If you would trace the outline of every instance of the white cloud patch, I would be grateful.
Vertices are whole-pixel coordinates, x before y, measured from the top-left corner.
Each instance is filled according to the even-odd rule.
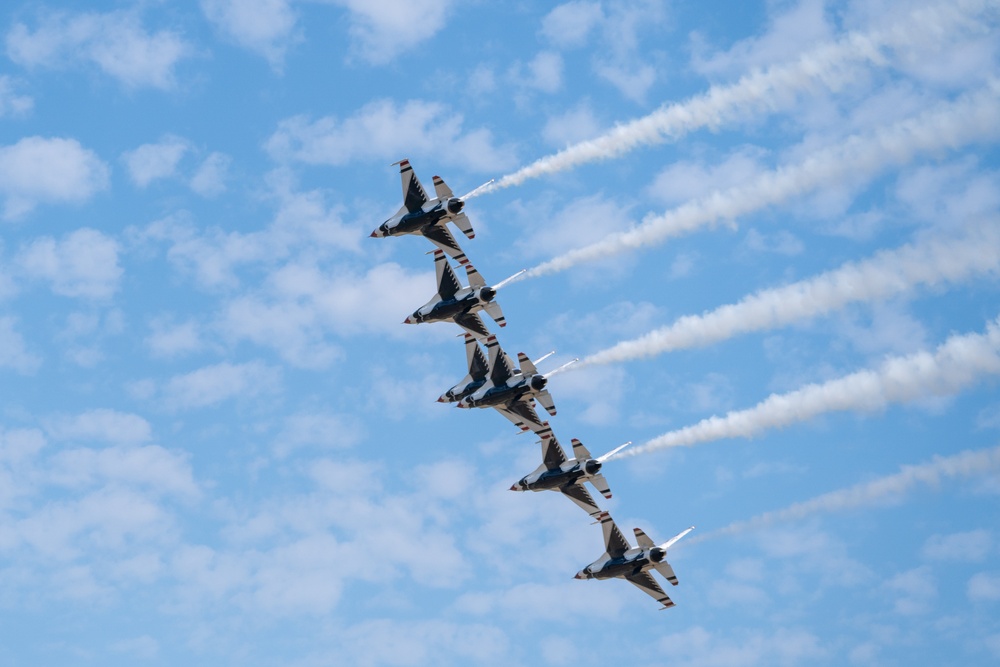
[[[34,105],[34,101],[32,97],[20,94],[16,92],[17,84],[9,75],[0,75],[0,118],[9,117],[20,117],[28,114],[32,109]]]
[[[273,68],[280,71],[287,49],[302,39],[296,28],[297,17],[288,0],[201,0],[201,8],[208,20],[215,24],[222,32],[241,46],[257,53],[265,57]]]
[[[94,229],[83,228],[66,235],[60,241],[49,237],[41,237],[24,246],[16,255],[15,264],[25,275],[50,282],[53,292],[65,296],[92,299],[108,299],[117,291],[123,271],[118,263],[119,243],[113,239]]]
[[[557,47],[566,49],[573,48],[580,48],[586,44],[590,36],[601,24],[605,18],[601,3],[582,0],[577,0],[559,5],[549,12],[543,19],[541,32],[544,39],[551,41]]]
[[[340,6],[348,11],[350,23],[349,31],[352,42],[352,55],[373,64],[380,65],[389,63],[399,55],[413,48],[432,37],[443,28],[451,12],[455,0],[381,0],[375,3],[364,0],[322,0]]]
[[[17,329],[18,320],[11,316],[0,317],[0,368],[10,368],[23,375],[34,373],[42,363],[42,359],[28,349],[23,336]]]
[[[189,149],[188,143],[180,137],[169,136],[157,143],[144,144],[133,150],[125,152],[122,157],[128,168],[130,177],[135,184],[141,188],[146,188],[152,181],[173,177],[176,173],[180,160]]]
[[[177,324],[165,318],[158,318],[150,323],[151,332],[144,341],[154,357],[165,358],[177,357],[201,350],[204,346],[200,324],[193,320]]]
[[[882,585],[894,598],[894,610],[899,614],[907,616],[924,614],[932,610],[937,594],[937,587],[930,568],[924,566],[895,575]]]
[[[508,79],[516,86],[527,88],[550,94],[557,92],[562,87],[563,59],[559,53],[551,51],[542,51],[526,64],[519,62],[515,63],[508,72]]]
[[[672,655],[672,663],[678,667],[699,667],[731,665],[795,665],[806,664],[826,656],[827,652],[822,646],[819,637],[807,631],[793,628],[777,628],[771,633],[740,633],[744,636],[724,637],[698,626],[689,629],[666,635],[659,642],[660,653]]]
[[[148,421],[137,415],[109,409],[95,409],[73,416],[60,416],[48,420],[45,429],[53,440],[84,441],[92,440],[120,444],[138,444],[149,440],[152,436],[152,430]]]
[[[193,48],[178,33],[167,30],[148,32],[137,13],[132,11],[117,11],[103,14],[94,12],[84,13],[50,12],[42,16],[36,29],[32,30],[23,23],[15,23],[6,36],[7,55],[13,62],[29,68],[41,67],[56,68],[66,67],[79,63],[92,64],[129,87],[150,87],[168,89],[175,85],[175,68],[179,61],[193,53]]]
[[[204,197],[215,197],[226,191],[226,182],[229,176],[229,170],[232,161],[230,157],[220,152],[212,152],[199,166],[190,180],[189,185],[194,192]]]
[[[255,397],[260,395],[277,393],[281,388],[281,370],[255,361],[238,364],[226,362],[204,367],[189,373],[175,376],[168,380],[162,388],[163,401],[169,407],[175,409],[188,409],[209,407],[230,399]]]
[[[1000,573],[992,572],[980,572],[971,577],[967,585],[967,595],[970,600],[976,602],[996,602],[1000,601]]]
[[[980,562],[986,559],[993,549],[993,542],[990,530],[980,529],[977,530],[946,535],[934,535],[925,542],[921,553],[925,559],[961,562]]]
[[[99,159],[95,153],[84,148],[76,139],[32,137],[21,138],[16,144],[0,147],[0,194],[4,196],[3,218],[13,219],[23,216],[40,203],[56,202],[65,203],[80,203],[107,187],[109,174],[108,166]]]
[[[305,447],[316,447],[326,449],[340,449],[353,446],[361,440],[364,430],[353,417],[327,412],[299,412],[288,417],[276,439],[274,447],[278,456],[283,457],[297,449]]]
[[[379,100],[367,104],[354,115],[340,120],[330,115],[311,122],[306,116],[297,116],[284,120],[266,143],[266,148],[274,159],[285,161],[294,160],[309,164],[346,165],[358,160],[373,161],[391,161],[416,154],[432,154],[438,158],[474,171],[491,173],[516,163],[511,149],[495,146],[492,133],[486,129],[463,131],[463,116],[452,112],[449,105],[412,99],[401,106],[390,100]]]
[[[781,12],[770,17],[768,28],[764,34],[741,40],[725,51],[709,54],[699,34],[694,36],[694,54],[692,65],[696,72],[709,76],[730,75],[788,60],[812,49],[819,43],[829,42],[834,36],[834,29],[826,17],[826,9],[824,0],[802,0],[792,3],[775,3],[770,6]]]
[[[556,146],[566,146],[596,136],[601,129],[588,102],[584,102],[563,113],[549,117],[542,131],[542,137],[548,144]]]

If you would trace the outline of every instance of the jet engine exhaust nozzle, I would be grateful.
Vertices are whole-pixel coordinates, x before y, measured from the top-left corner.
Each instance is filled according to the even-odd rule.
[[[446,206],[449,213],[454,215],[459,213],[463,210],[464,206],[464,201],[458,198],[450,198],[447,203]]]
[[[548,380],[544,376],[536,375],[530,379],[530,384],[531,388],[536,391],[541,391],[546,387]]]
[[[481,299],[485,302],[492,302],[496,295],[496,289],[489,287],[485,287],[481,289],[480,294]]]
[[[591,459],[586,462],[585,466],[585,470],[588,475],[595,475],[600,471],[602,467],[602,463],[593,459]]]
[[[666,556],[667,551],[659,547],[655,547],[650,550],[650,560],[654,563],[659,563],[663,561]]]

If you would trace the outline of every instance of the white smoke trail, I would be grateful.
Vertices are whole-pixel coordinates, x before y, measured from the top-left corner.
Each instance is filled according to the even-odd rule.
[[[958,30],[982,30],[982,13],[999,5],[995,0],[961,0],[926,6],[913,11],[898,23],[885,30],[849,33],[837,42],[825,44],[800,56],[797,60],[750,73],[734,84],[712,87],[702,95],[661,108],[649,115],[615,127],[602,136],[576,144],[507,175],[476,194],[481,194],[520,184],[530,179],[567,170],[586,163],[617,157],[640,147],[675,140],[692,131],[702,128],[717,128],[725,123],[741,120],[759,112],[774,111],[793,102],[797,94],[819,84],[835,92],[854,79],[864,66],[885,66],[889,63],[884,51],[911,47],[928,48]]]
[[[993,140],[1000,135],[1000,83],[993,81],[986,88],[912,118],[882,128],[870,135],[856,135],[837,145],[815,153],[801,163],[761,174],[748,183],[689,202],[660,216],[649,216],[638,226],[628,231],[613,234],[588,246],[570,251],[530,269],[525,277],[534,277],[567,269],[581,262],[604,258],[609,255],[648,246],[722,220],[730,220],[809,192],[825,185],[871,176],[892,165],[905,164],[921,152],[934,152],[956,148],[977,141]]]
[[[987,474],[1000,468],[1000,447],[983,450],[968,450],[949,457],[935,457],[931,462],[918,465],[903,466],[898,473],[821,495],[779,510],[764,513],[745,521],[738,521],[688,540],[689,544],[767,527],[779,522],[798,520],[819,513],[830,513],[874,505],[895,502],[919,485],[934,487],[948,479],[963,479]]]
[[[744,333],[770,329],[833,311],[851,303],[876,301],[906,292],[918,286],[933,286],[945,283],[957,283],[975,275],[1000,272],[1000,227],[995,219],[958,238],[938,239],[879,253],[869,260],[844,265],[837,269],[787,286],[759,291],[735,304],[726,305],[704,314],[682,317],[672,324],[633,340],[625,341],[585,358],[577,367],[618,362],[651,356],[673,350],[704,346]]]
[[[1000,317],[989,324],[984,334],[953,335],[932,353],[926,351],[906,356],[888,358],[877,370],[864,370],[820,384],[812,384],[785,394],[773,394],[755,407],[705,419],[694,425],[670,432],[649,441],[640,446],[620,453],[615,458],[634,456],[670,447],[687,446],[728,438],[751,437],[767,430],[805,421],[821,414],[838,411],[870,411],[894,403],[904,402],[924,397],[951,395],[988,374],[1000,374]]]

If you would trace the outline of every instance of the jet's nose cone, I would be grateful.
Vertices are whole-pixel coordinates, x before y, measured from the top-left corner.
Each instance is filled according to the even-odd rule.
[[[582,571],[580,572],[579,572],[573,577],[576,579],[583,579],[585,578]]]
[[[378,230],[374,230],[370,235],[370,237],[374,238],[378,238]]]
[[[408,316],[403,322],[405,324],[413,324],[414,322],[412,316]]]
[[[516,484],[513,484],[510,488],[511,491],[517,491],[518,489]]]
[[[437,400],[437,402],[442,403],[448,402],[447,396],[445,395],[441,395]]]

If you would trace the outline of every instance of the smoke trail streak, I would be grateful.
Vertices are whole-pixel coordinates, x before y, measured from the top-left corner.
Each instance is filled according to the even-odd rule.
[[[530,269],[524,277],[534,277],[567,269],[581,262],[605,258],[609,255],[648,246],[723,220],[730,220],[809,192],[825,185],[871,177],[889,166],[906,164],[919,153],[954,149],[976,141],[992,140],[1000,135],[1000,83],[992,81],[986,88],[917,116],[882,128],[870,135],[855,135],[837,145],[815,153],[801,163],[761,174],[748,183],[689,202],[660,216],[647,216],[640,225],[628,231],[613,234],[588,246],[573,250]]]
[[[982,29],[981,13],[998,6],[995,0],[965,0],[918,8],[889,29],[849,33],[839,41],[822,45],[795,60],[746,75],[734,84],[712,87],[702,95],[661,108],[649,115],[615,127],[602,136],[576,144],[507,175],[476,195],[520,184],[530,179],[567,170],[586,163],[617,157],[640,147],[675,140],[692,131],[705,127],[714,129],[728,122],[734,122],[760,112],[774,111],[791,104],[797,94],[819,84],[835,92],[854,79],[865,66],[885,66],[889,64],[884,51],[912,47],[927,48],[959,29],[975,30]]]
[[[825,413],[839,411],[871,411],[893,403],[904,402],[924,397],[952,395],[987,374],[1000,374],[1000,318],[989,323],[985,334],[953,335],[932,353],[926,351],[902,357],[890,357],[877,369],[864,370],[820,384],[812,384],[785,394],[773,394],[755,407],[705,419],[694,425],[667,433],[629,450],[623,451],[614,458],[634,456],[670,447],[687,446],[728,438],[749,438],[767,430],[804,421]]]
[[[946,479],[962,479],[987,474],[1000,468],[1000,447],[983,450],[968,450],[949,457],[936,456],[929,463],[903,466],[898,473],[821,495],[811,499],[793,504],[786,508],[764,513],[744,521],[738,521],[688,540],[689,544],[768,527],[776,523],[797,520],[821,513],[830,513],[878,504],[886,504],[897,501],[917,486],[936,486]]]
[[[744,333],[766,330],[831,312],[852,303],[877,301],[906,292],[920,285],[933,286],[945,283],[954,284],[978,274],[1000,272],[1000,226],[994,219],[960,238],[938,239],[879,253],[865,261],[846,264],[837,269],[787,286],[759,291],[734,304],[726,305],[701,315],[684,316],[671,324],[633,340],[625,341],[585,358],[578,366],[613,363],[652,356],[673,350],[705,346]]]

